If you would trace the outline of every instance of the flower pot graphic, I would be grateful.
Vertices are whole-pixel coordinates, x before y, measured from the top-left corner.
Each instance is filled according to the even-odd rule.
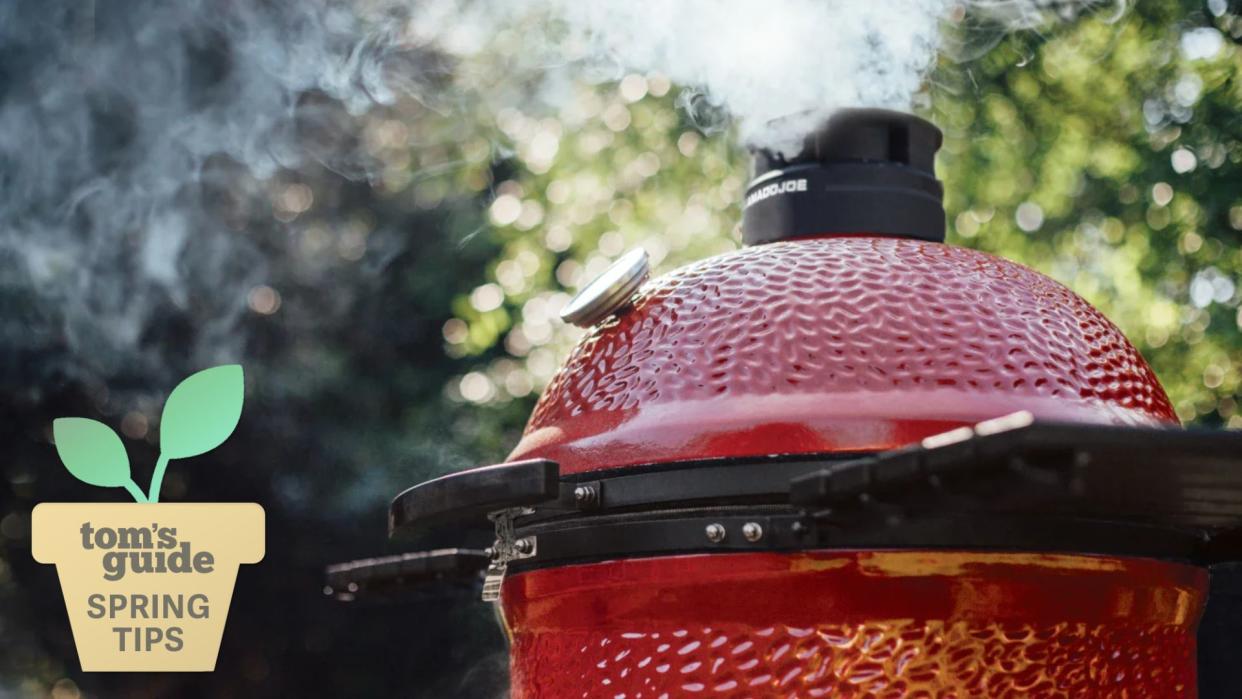
[[[159,504],[161,484],[170,461],[198,456],[219,446],[233,432],[240,418],[245,390],[241,365],[223,365],[196,372],[176,386],[167,399],[160,422],[160,454],[146,493],[133,479],[127,452],[118,435],[102,422],[80,417],[60,418],[52,423],[56,450],[67,471],[83,482],[100,487],[126,489],[135,504],[43,503],[32,512],[32,554],[38,562],[56,565],[83,671],[213,671],[239,565],[259,562],[264,554],[264,510],[256,503]]]
[[[35,560],[56,566],[83,671],[213,671],[239,566],[260,561],[264,554],[264,510],[252,503],[127,504],[42,503],[32,513],[32,545]]]

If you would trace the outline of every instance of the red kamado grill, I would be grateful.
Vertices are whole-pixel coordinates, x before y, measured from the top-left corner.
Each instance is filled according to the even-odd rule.
[[[565,316],[591,328],[541,397],[519,444],[506,462],[430,480],[399,494],[390,506],[390,534],[416,537],[494,527],[495,541],[489,550],[446,549],[332,567],[329,588],[344,598],[454,577],[482,576],[483,599],[495,601],[510,645],[514,698],[811,697],[1197,697],[1197,645],[1226,643],[1235,617],[1231,561],[1242,560],[1242,434],[1181,430],[1165,392],[1142,357],[1113,324],[1072,291],[1025,266],[945,243],[942,189],[932,167],[942,134],[923,119],[895,112],[854,109],[831,118],[792,160],[758,152],[742,228],[747,247],[678,270],[645,284],[645,254],[628,255],[573,300]],[[1196,640],[1210,586],[1224,632]]]

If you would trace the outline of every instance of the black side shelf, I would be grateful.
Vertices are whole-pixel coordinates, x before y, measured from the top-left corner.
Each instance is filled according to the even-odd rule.
[[[441,525],[472,521],[486,525],[486,516],[493,511],[533,505],[557,498],[560,490],[559,464],[546,460],[529,460],[479,468],[446,475],[414,486],[396,496],[389,507],[389,535],[416,535]]]

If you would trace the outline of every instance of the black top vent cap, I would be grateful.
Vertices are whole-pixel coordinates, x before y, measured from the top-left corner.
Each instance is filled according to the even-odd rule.
[[[935,176],[933,159],[943,140],[941,131],[931,122],[908,113],[877,109],[849,109],[836,112],[804,140],[801,152],[789,158],[760,148],[754,151],[754,178],[747,188],[742,228],[744,243],[756,244],[807,236],[842,234],[869,234],[905,237],[942,242],[946,233],[942,186]]]

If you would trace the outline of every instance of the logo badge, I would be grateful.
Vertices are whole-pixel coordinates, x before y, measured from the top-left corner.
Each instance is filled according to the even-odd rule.
[[[167,397],[160,423],[160,454],[146,492],[132,478],[128,455],[119,437],[105,424],[85,418],[60,418],[53,422],[53,434],[60,459],[73,476],[93,486],[126,489],[135,503],[41,503],[32,512],[32,547],[35,560],[56,566],[83,671],[213,671],[239,565],[259,562],[264,556],[264,510],[256,503],[160,503],[160,489],[170,461],[195,457],[216,448],[230,436],[240,419],[244,395],[243,371],[238,364],[210,368],[187,377]]]

